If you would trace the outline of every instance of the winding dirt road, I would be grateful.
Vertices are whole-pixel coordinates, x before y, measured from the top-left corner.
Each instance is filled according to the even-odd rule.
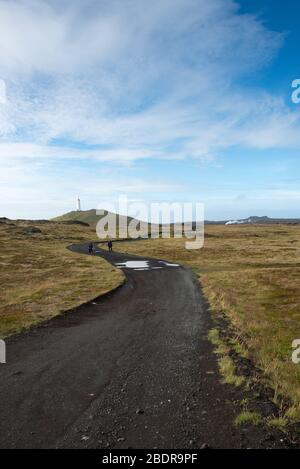
[[[233,425],[234,416],[240,411],[235,405],[236,391],[232,387],[221,384],[215,357],[206,336],[210,326],[210,318],[198,284],[189,270],[155,260],[148,260],[143,264],[130,264],[136,268],[123,267],[127,280],[125,284],[112,293],[52,320],[24,334],[11,338],[7,344],[7,365],[0,365],[0,448],[58,448],[62,447],[125,448],[198,448],[204,445],[214,448],[230,448],[268,446],[262,442],[262,430],[244,432]],[[118,253],[109,253],[100,249],[96,252],[115,265],[129,261],[146,260]],[[87,245],[73,245],[71,250],[87,255]]]

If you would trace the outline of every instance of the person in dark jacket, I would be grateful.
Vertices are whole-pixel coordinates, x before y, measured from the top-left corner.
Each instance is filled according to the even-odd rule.
[[[113,248],[113,244],[111,240],[109,240],[107,244],[108,246],[109,252],[112,252]]]
[[[89,250],[89,254],[93,254],[94,250],[93,243],[90,243],[88,249]]]

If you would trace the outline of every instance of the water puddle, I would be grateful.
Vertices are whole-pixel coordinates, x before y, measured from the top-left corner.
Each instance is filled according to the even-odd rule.
[[[147,260],[143,261],[128,261],[121,263],[116,264],[118,267],[122,268],[126,268],[139,270],[143,269],[144,270],[148,270],[150,269],[149,265],[149,261],[145,261]]]
[[[163,261],[159,261],[159,263],[161,263],[169,267],[179,267],[179,264],[170,263]]]
[[[121,269],[123,268],[132,269],[139,271],[143,271],[156,270],[162,269],[165,267],[179,267],[179,264],[170,263],[165,261],[158,261],[159,264],[163,264],[160,266],[150,266],[148,260],[129,260],[131,261],[126,261],[121,263],[117,263],[116,266]]]

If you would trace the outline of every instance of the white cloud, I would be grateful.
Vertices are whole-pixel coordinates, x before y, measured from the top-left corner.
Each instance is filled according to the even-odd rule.
[[[94,164],[92,168],[88,167],[83,167],[77,159],[72,166],[66,167],[60,163],[54,164],[47,157],[43,160],[30,157],[30,165],[27,160],[14,157],[1,160],[0,185],[0,215],[15,218],[42,218],[53,217],[65,212],[75,209],[76,197],[80,193],[83,209],[88,209],[103,205],[107,201],[112,202],[116,201],[118,196],[124,194],[132,195],[131,200],[138,194],[146,199],[151,193],[162,194],[178,193],[183,188],[173,182],[168,182],[163,178],[158,178],[154,181],[146,175],[142,178],[127,172],[124,177],[124,170],[119,171],[112,168],[103,168],[101,164]]]
[[[6,86],[5,81],[0,79],[0,106],[2,103],[2,105],[6,104]]]
[[[0,143],[0,161],[4,161],[8,159],[47,160],[63,159],[70,160],[78,160],[80,159],[104,162],[120,163],[127,164],[133,161],[151,157],[152,153],[141,149],[140,151],[136,149],[130,150],[122,149],[118,148],[114,149],[98,150],[100,149],[83,151],[78,149],[61,146],[49,146],[23,142],[21,143]]]
[[[63,1],[55,0],[0,0],[0,158],[2,162],[14,159],[29,169],[24,175],[29,181],[30,167],[34,175],[37,162],[55,167],[57,161],[75,162],[79,160],[129,164],[147,159],[191,159],[195,161],[210,161],[222,151],[236,145],[252,148],[300,148],[299,113],[287,108],[282,99],[259,89],[243,89],[239,84],[242,78],[268,65],[276,54],[284,39],[281,34],[269,31],[256,16],[241,14],[236,3],[230,0],[86,0]],[[41,188],[40,173],[35,181]],[[67,194],[62,185],[61,193]]]
[[[150,4],[145,0],[70,2],[18,1],[0,1],[0,74],[7,80],[9,101],[1,127],[8,141],[19,139],[46,144],[53,139],[77,140],[95,144],[121,145],[125,153],[137,146],[153,155],[154,148],[165,154],[175,138],[185,139],[188,145],[181,145],[181,156],[201,157],[211,153],[221,145],[214,129],[217,121],[219,134],[231,133],[245,116],[244,108],[237,114],[233,85],[235,80],[244,74],[266,65],[277,51],[282,39],[282,35],[268,31],[254,16],[239,14],[237,5],[230,0],[155,0]],[[252,96],[253,113],[259,113],[259,99]],[[199,141],[205,133],[205,142],[199,146]],[[240,103],[245,97],[237,96]]]
[[[155,68],[168,70],[171,65],[180,64],[185,67],[195,64],[198,68],[212,66],[218,62],[230,69],[241,70],[248,70],[267,61],[278,46],[279,36],[269,32],[254,17],[238,14],[236,5],[230,0],[213,0],[209,2],[202,0],[154,0],[150,3],[146,0],[131,0],[69,1],[13,0],[9,2],[1,0],[0,5],[1,17],[0,40],[1,55],[0,62],[1,69],[6,73],[21,74],[39,72],[47,74],[66,73],[85,73],[86,67],[110,65],[113,72],[128,72],[132,66],[140,74],[143,68],[152,73],[152,79],[156,74]],[[242,57],[247,57],[247,60],[237,61]]]

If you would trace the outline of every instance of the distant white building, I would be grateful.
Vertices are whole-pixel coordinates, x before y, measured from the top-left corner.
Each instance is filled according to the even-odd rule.
[[[79,197],[78,196],[77,203],[77,211],[81,211],[81,202]]]
[[[224,225],[234,225],[241,224],[245,224],[245,222],[241,220],[231,220],[233,221],[229,221]]]

